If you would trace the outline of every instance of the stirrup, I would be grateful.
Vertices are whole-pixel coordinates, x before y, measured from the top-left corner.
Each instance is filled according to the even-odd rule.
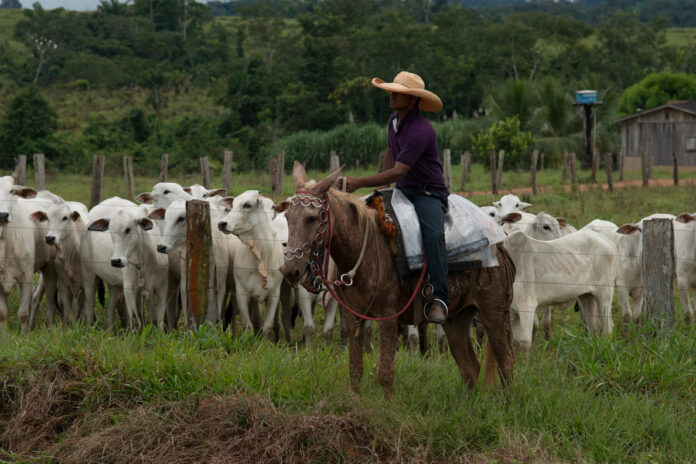
[[[448,307],[446,303],[442,300],[438,298],[434,298],[433,300],[427,303],[423,307],[423,313],[424,319],[428,322],[439,324],[444,324],[448,317]],[[433,320],[428,317],[428,313],[431,306],[435,301],[439,302],[444,310],[444,321],[439,321]]]

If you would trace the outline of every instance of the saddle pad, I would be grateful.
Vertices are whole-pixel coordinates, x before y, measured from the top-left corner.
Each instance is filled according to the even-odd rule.
[[[458,195],[448,195],[448,211],[445,223],[445,238],[448,263],[457,263],[477,261],[481,262],[481,267],[492,267],[498,265],[495,249],[495,245],[505,240],[506,236],[502,229],[487,215],[477,206],[465,198]],[[400,190],[394,188],[391,200],[391,205],[398,222],[409,271],[420,270],[423,266],[423,248],[419,222],[414,206]]]

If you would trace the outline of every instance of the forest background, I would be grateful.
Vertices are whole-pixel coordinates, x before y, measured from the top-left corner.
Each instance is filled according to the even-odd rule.
[[[209,156],[213,167],[222,163],[223,150],[234,150],[235,170],[265,169],[268,158],[285,149],[287,166],[296,158],[316,169],[327,169],[330,149],[337,151],[343,163],[373,165],[386,143],[386,121],[390,112],[386,95],[368,84],[372,76],[390,80],[402,69],[418,73],[444,101],[443,111],[429,115],[438,133],[440,148],[453,148],[454,161],[468,148],[481,160],[492,147],[506,149],[506,168],[523,168],[533,147],[546,153],[547,166],[559,163],[563,150],[582,151],[582,121],[573,104],[575,90],[596,89],[603,104],[597,112],[597,148],[602,151],[619,151],[617,117],[679,99],[696,99],[696,0],[597,1],[351,0],[296,0],[211,2],[206,5],[192,0],[103,0],[95,13],[42,9],[38,4],[21,10],[19,0],[2,0],[0,11],[0,169],[13,168],[17,154],[46,153],[49,170],[89,173],[93,154],[107,155],[107,167],[119,168],[122,155],[133,155],[137,172],[157,173],[161,154],[169,153],[170,172],[198,170],[198,156]]]

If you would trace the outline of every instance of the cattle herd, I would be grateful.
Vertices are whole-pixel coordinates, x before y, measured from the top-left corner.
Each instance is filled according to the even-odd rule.
[[[289,342],[292,308],[299,308],[304,326],[304,342],[310,345],[314,332],[313,309],[318,303],[327,306],[323,334],[330,341],[338,305],[328,294],[313,295],[301,286],[291,289],[280,274],[288,228],[283,214],[275,214],[273,201],[253,189],[231,198],[221,189],[207,189],[198,185],[184,187],[174,183],[159,183],[137,197],[139,204],[113,196],[88,210],[82,203],[67,201],[51,193],[16,185],[12,177],[0,177],[0,327],[8,327],[8,295],[15,286],[20,287],[18,316],[23,332],[32,329],[44,293],[47,324],[54,325],[57,311],[66,324],[81,319],[86,325],[94,324],[96,299],[106,307],[106,327],[113,327],[117,314],[123,326],[138,329],[148,322],[167,330],[178,326],[181,314],[186,321],[186,200],[197,199],[209,202],[215,267],[215,304],[205,317],[210,324],[234,325],[237,312],[244,330],[254,330],[268,337],[277,337],[281,318],[285,337]],[[481,207],[509,234],[505,244],[517,268],[511,312],[513,338],[520,349],[529,350],[538,327],[537,309],[542,307],[542,323],[547,339],[550,335],[552,308],[576,306],[588,333],[609,334],[613,329],[611,309],[614,287],[618,289],[624,323],[642,318],[642,223],[649,218],[669,218],[674,223],[677,278],[686,321],[694,315],[688,291],[696,287],[696,215],[652,215],[633,224],[618,225],[598,219],[577,230],[564,220],[545,213],[529,214],[530,205],[513,195],[506,195],[493,205]],[[411,337],[417,337],[418,331],[410,327]]]

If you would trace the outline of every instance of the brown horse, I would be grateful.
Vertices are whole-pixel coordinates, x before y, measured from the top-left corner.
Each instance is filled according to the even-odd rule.
[[[277,210],[285,210],[289,229],[287,250],[282,272],[291,284],[297,284],[306,272],[310,253],[322,251],[331,240],[330,256],[335,260],[339,276],[353,268],[364,253],[364,258],[359,264],[351,286],[336,287],[338,295],[344,303],[359,313],[374,317],[394,316],[407,302],[416,284],[416,278],[401,282],[388,241],[379,228],[376,211],[368,208],[357,197],[331,189],[338,177],[340,170],[318,182],[307,182],[305,170],[301,163],[295,162],[293,173],[296,195],[292,201],[279,204]],[[479,270],[449,273],[448,286],[451,301],[449,315],[444,327],[452,354],[460,370],[463,382],[471,389],[476,383],[481,369],[470,339],[470,328],[475,312],[479,311],[479,318],[485,327],[489,342],[484,380],[487,385],[495,384],[495,373],[497,369],[504,386],[512,379],[513,357],[509,311],[515,271],[513,263],[504,249],[499,246],[497,254],[500,266]],[[394,374],[394,358],[397,342],[398,321],[413,324],[413,311],[409,308],[401,317],[379,321],[381,351],[378,377],[387,395],[392,394]],[[365,320],[345,311],[349,340],[351,387],[358,391],[363,373],[363,340]],[[330,213],[327,219],[325,199],[328,199]]]

